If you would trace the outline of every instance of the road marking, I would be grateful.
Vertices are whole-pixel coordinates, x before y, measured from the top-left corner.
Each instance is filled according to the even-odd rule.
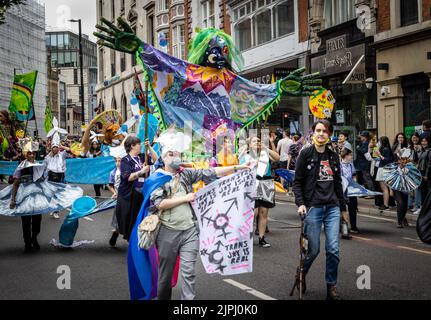
[[[276,204],[278,204],[282,205],[287,204],[291,206],[294,206],[294,204],[290,202],[284,202],[276,201]]]
[[[403,239],[416,242],[421,243],[421,240],[419,238],[415,239],[407,237],[403,237]]]
[[[397,248],[402,249],[408,250],[420,253],[431,255],[431,252],[429,251],[421,250],[408,247],[402,246],[397,246]]]
[[[278,300],[265,294],[247,286],[231,279],[224,279],[223,281],[246,292],[259,298],[263,300]]]
[[[82,218],[88,221],[94,222],[94,220],[92,218],[88,217],[86,217]]]
[[[379,217],[372,216],[370,215],[358,214],[358,216],[370,218],[378,220],[388,221],[393,222],[397,222],[397,221],[392,219]]]
[[[284,221],[271,218],[268,218],[268,221],[273,222],[289,225],[290,225],[295,228],[299,228],[302,226],[295,224]]]
[[[373,239],[361,237],[356,236],[352,236],[353,238],[366,241],[370,241]]]

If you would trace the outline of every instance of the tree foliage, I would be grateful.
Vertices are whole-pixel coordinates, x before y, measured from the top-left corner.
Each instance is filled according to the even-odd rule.
[[[8,10],[13,6],[21,4],[25,4],[26,0],[0,0],[0,25],[5,23],[5,15]]]

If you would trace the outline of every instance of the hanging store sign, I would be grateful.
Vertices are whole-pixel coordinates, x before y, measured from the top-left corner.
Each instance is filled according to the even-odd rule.
[[[327,40],[326,45],[326,54],[311,59],[311,68],[312,72],[320,72],[321,76],[326,76],[339,73],[351,71],[354,66],[365,52],[365,44],[361,44],[353,47],[347,47],[347,40],[346,35],[343,36]],[[365,81],[365,63],[358,65],[352,80],[359,80],[363,77]]]
[[[247,73],[243,75],[243,77],[256,83],[261,84],[270,84],[275,81],[280,80],[286,77],[290,73],[298,68],[298,59],[293,59],[295,60],[290,61],[270,67],[265,68],[252,72]]]
[[[336,101],[331,91],[324,89],[319,91],[315,91],[313,95],[310,97],[309,104],[309,108],[311,112],[316,118],[321,119],[330,118]]]

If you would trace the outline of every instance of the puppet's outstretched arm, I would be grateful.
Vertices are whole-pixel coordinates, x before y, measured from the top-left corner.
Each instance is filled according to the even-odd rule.
[[[280,81],[280,87],[283,93],[292,96],[312,96],[314,91],[322,89],[322,80],[319,73],[315,73],[302,76],[305,71],[305,67],[292,72],[286,77]]]
[[[142,42],[136,35],[133,30],[129,25],[124,19],[120,17],[117,19],[118,23],[118,27],[106,19],[102,17],[101,19],[101,23],[96,25],[96,28],[101,32],[95,32],[94,35],[100,40],[97,42],[100,46],[104,46],[115,50],[124,52],[132,54],[136,53],[142,44]]]

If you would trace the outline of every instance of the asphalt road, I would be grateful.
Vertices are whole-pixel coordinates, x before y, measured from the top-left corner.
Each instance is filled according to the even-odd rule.
[[[39,240],[42,247],[41,252],[29,255],[23,253],[23,244],[20,219],[0,217],[0,299],[52,299],[56,300],[71,299],[81,300],[106,299],[129,300],[127,269],[127,243],[120,239],[116,248],[110,248],[108,243],[111,233],[110,224],[113,210],[81,220],[75,240],[92,240],[96,242],[71,250],[62,250],[48,245],[53,238],[58,239],[58,233],[63,220],[67,213],[63,212],[60,220],[55,220],[47,216],[43,217],[41,234]],[[394,218],[368,216],[360,214],[358,223],[361,233],[352,240],[341,240],[341,260],[339,268],[339,291],[343,299],[375,300],[380,299],[431,299],[431,247],[420,242],[413,227],[397,230]],[[271,210],[270,232],[266,237],[273,247],[266,249],[258,247],[256,238],[254,249],[254,273],[227,277],[206,274],[199,260],[197,271],[197,298],[201,300],[269,300],[273,299],[282,300],[297,299],[289,296],[298,262],[298,242],[300,221],[292,204],[279,202],[276,208]],[[307,277],[308,290],[305,299],[324,299],[326,295],[326,285],[324,279],[325,258],[324,249],[324,240],[322,236],[322,249]],[[71,269],[71,290],[61,290],[57,289],[57,267],[66,265]],[[369,267],[371,272],[371,288],[363,290],[357,289],[357,268],[364,265]],[[180,283],[174,290],[174,299],[180,299]],[[90,185],[85,188],[89,195],[95,195]],[[108,192],[104,191],[104,196],[108,196]]]

